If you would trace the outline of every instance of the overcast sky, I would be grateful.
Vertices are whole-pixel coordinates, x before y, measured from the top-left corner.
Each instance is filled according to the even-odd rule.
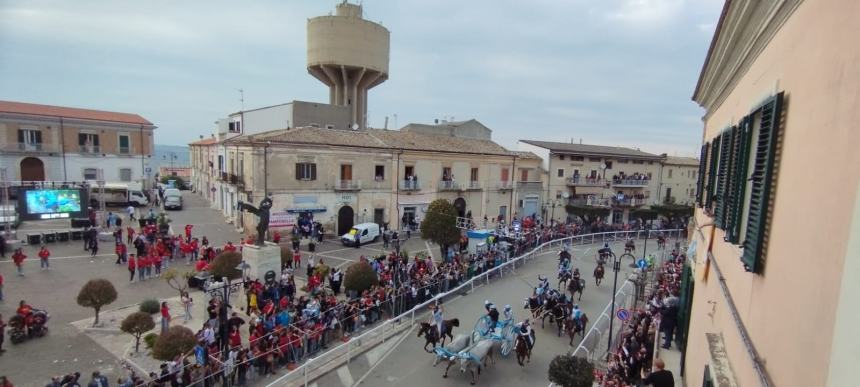
[[[381,23],[391,31],[390,79],[369,92],[369,123],[380,128],[388,115],[390,128],[411,122],[431,123],[434,118],[477,119],[492,129],[495,141],[513,148],[518,139],[578,142],[637,147],[656,153],[697,155],[701,134],[701,109],[690,99],[724,0],[465,0],[364,0],[364,18]],[[238,88],[244,89],[246,109],[297,100],[328,102],[328,89],[306,72],[306,19],[330,13],[339,0],[212,1],[122,0],[0,0],[0,99],[137,113],[157,124],[156,144],[185,144],[212,132],[214,120],[241,109]]]

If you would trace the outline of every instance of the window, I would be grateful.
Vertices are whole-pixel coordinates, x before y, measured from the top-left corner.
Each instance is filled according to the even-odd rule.
[[[502,168],[501,171],[500,179],[502,182],[506,182],[510,180],[509,175],[509,169],[507,168]]]
[[[340,167],[340,179],[346,181],[351,181],[353,178],[352,169],[352,165],[350,164],[341,164]]]
[[[471,168],[470,175],[470,180],[471,182],[475,182],[479,181],[479,169],[477,168]]]
[[[219,173],[224,171],[224,159],[223,155],[218,155],[218,167]]]
[[[296,163],[296,180],[316,180],[316,163]]]
[[[528,169],[521,169],[520,172],[521,173],[521,177],[522,178],[519,180],[524,182],[528,181]]]
[[[120,168],[119,171],[120,181],[125,182],[131,182],[132,180],[132,169],[128,168]]]
[[[239,164],[238,168],[237,175],[240,176],[244,175],[244,153],[240,153],[238,154],[239,160]]]
[[[650,179],[652,178],[652,174],[651,172],[647,172],[647,179],[651,180]]]
[[[241,133],[241,121],[233,121],[228,124],[228,131],[232,133]]]
[[[607,169],[612,169],[612,165],[613,165],[612,161],[607,161],[605,162],[606,168]]]
[[[18,129],[18,146],[19,150],[41,150],[42,144],[42,140],[41,131],[34,129]]]
[[[385,180],[385,166],[383,165],[377,165],[375,166],[375,170],[374,177],[375,181],[381,181]]]
[[[556,194],[556,199],[561,199],[562,197],[562,193],[561,191],[557,191]]]
[[[668,169],[667,176],[668,178],[672,178],[672,169]]]
[[[599,162],[603,160],[599,157],[589,157],[589,161],[595,162]]]
[[[564,160],[565,159],[565,155],[564,154],[560,154],[559,157],[560,160]]]
[[[100,153],[99,137],[97,134],[79,133],[78,139],[80,151],[82,153]]]
[[[129,154],[130,152],[130,137],[131,136],[122,134],[118,136],[118,142],[119,146],[118,153],[123,154]]]
[[[96,180],[98,177],[98,172],[96,168],[84,168],[83,172],[83,176],[85,180]]]
[[[450,167],[443,167],[442,170],[442,180],[445,181],[449,181],[453,180],[453,178],[452,171]]]
[[[622,164],[628,164],[629,162],[629,160],[625,159],[619,159],[618,162]]]
[[[584,157],[582,156],[570,156],[570,160],[573,161],[584,161]]]
[[[632,160],[632,163],[635,164],[644,164],[644,160]]]
[[[557,172],[557,177],[563,178],[564,176],[564,169],[558,169]]]

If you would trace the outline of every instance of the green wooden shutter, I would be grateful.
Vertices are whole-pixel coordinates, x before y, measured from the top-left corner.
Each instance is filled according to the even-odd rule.
[[[302,165],[304,165],[300,163],[296,163],[295,166],[295,179],[298,180],[302,180],[303,176],[302,171]]]
[[[748,164],[752,131],[752,116],[747,116],[742,121],[739,127],[734,143],[736,157],[733,165],[732,194],[729,198],[729,213],[727,214],[728,226],[726,229],[726,240],[731,243],[735,244],[739,243],[741,229],[745,195],[746,191],[748,168]]]
[[[729,235],[730,231],[734,226],[733,210],[737,185],[736,179],[737,175],[737,168],[739,161],[740,134],[743,129],[739,126],[733,126],[730,131],[731,134],[728,146],[729,155],[726,167],[726,174],[725,189],[723,197],[723,214],[722,218],[723,228],[726,232],[726,240],[729,240]]]
[[[733,128],[724,131],[720,137],[720,153],[717,170],[715,195],[716,207],[714,214],[716,226],[721,229],[725,229],[726,198],[728,177],[731,158],[731,147]]]
[[[707,157],[710,145],[710,143],[706,143],[701,146],[700,161],[698,172],[697,181],[696,202],[699,207],[704,206],[704,196],[705,174],[707,162]]]
[[[711,211],[715,193],[715,188],[717,169],[716,171],[718,159],[720,151],[720,136],[718,136],[712,141],[708,171],[708,180],[707,187],[705,191],[706,196],[705,199],[705,208]]]
[[[761,273],[764,265],[764,250],[766,235],[767,221],[770,210],[770,193],[773,177],[775,155],[780,133],[779,120],[780,122],[783,94],[781,93],[762,104],[761,110],[761,121],[759,135],[754,139],[755,157],[751,177],[751,187],[747,227],[743,245],[744,249],[741,259],[748,271]]]

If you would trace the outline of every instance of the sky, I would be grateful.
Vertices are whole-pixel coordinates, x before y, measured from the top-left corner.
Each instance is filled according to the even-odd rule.
[[[697,156],[701,139],[703,110],[690,100],[724,0],[424,0],[363,0],[364,17],[391,30],[390,79],[369,91],[368,124],[381,128],[387,115],[390,129],[411,122],[432,123],[434,119],[479,120],[493,130],[493,140],[514,150],[519,139],[625,146],[671,155]],[[328,88],[306,72],[306,19],[333,12],[338,0],[205,1],[131,0],[0,0],[0,99],[36,103],[138,113],[157,125],[156,144],[182,145],[213,133],[215,120],[242,109],[238,88],[243,90],[246,110],[296,100],[328,102]]]

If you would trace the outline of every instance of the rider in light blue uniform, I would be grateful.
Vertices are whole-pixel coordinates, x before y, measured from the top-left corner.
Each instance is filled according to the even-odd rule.
[[[571,317],[572,317],[577,320],[581,317],[582,313],[581,309],[579,308],[578,304],[574,304],[571,313]]]
[[[437,329],[437,338],[441,340],[444,329],[444,319],[443,314],[444,310],[442,306],[443,305],[435,304],[431,306],[432,312],[431,318],[430,325],[436,329]]]
[[[504,314],[505,320],[505,324],[512,323],[514,319],[514,315],[512,311],[511,305],[505,305]]]

